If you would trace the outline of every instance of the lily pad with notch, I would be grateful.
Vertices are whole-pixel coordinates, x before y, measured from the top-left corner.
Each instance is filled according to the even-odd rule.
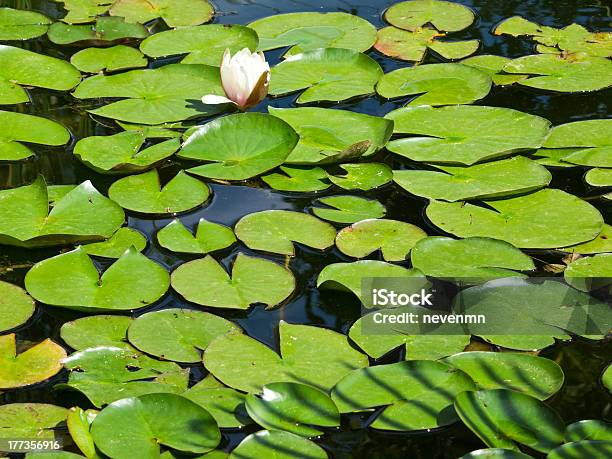
[[[463,30],[471,25],[475,18],[473,11],[469,8],[463,5],[453,2],[437,0],[411,0],[398,3],[393,5],[384,12],[384,19],[394,26],[405,30],[414,31],[420,29],[424,26],[430,24],[438,30],[451,32]]]
[[[155,19],[160,18],[171,28],[190,26],[204,23],[210,21],[214,14],[214,8],[208,0],[113,0],[104,2],[112,4],[109,10],[110,15],[125,18],[126,22],[143,24],[151,21]]]
[[[113,234],[108,240],[100,242],[87,244],[81,246],[84,251],[88,254],[94,256],[106,258],[119,258],[129,249],[133,247],[139,252],[143,251],[147,244],[147,239],[140,231],[127,227],[122,227]]]
[[[111,72],[142,67],[146,67],[148,62],[142,53],[137,49],[124,45],[119,45],[108,48],[90,48],[84,49],[76,53],[71,57],[70,62],[78,69],[83,72],[92,73],[96,73],[104,71]]]
[[[390,167],[383,163],[357,163],[353,164],[345,164],[338,166],[347,173],[339,175],[328,174],[329,180],[337,186],[346,190],[361,190],[365,191],[380,187],[390,182],[393,178],[393,174]]]
[[[235,227],[235,232],[238,239],[251,249],[294,256],[295,252],[294,242],[319,250],[324,250],[334,245],[336,230],[332,225],[306,213],[281,210],[267,210],[246,215],[239,220]]]
[[[147,28],[140,24],[126,22],[123,18],[102,16],[97,18],[94,24],[75,25],[62,22],[55,22],[49,28],[48,33],[48,37],[51,42],[61,45],[74,44],[111,45],[127,39],[139,39],[146,38],[149,34]]]
[[[309,385],[327,392],[343,377],[351,371],[368,365],[367,357],[351,347],[345,335],[331,330],[314,326],[291,324],[281,320],[279,325],[280,343],[280,354],[255,339],[240,333],[229,333],[214,340],[206,349],[204,355],[204,365],[214,376],[225,384],[236,389],[248,392],[260,392],[264,385],[275,382],[294,382]]]
[[[185,227],[179,219],[174,220],[157,233],[157,239],[160,245],[166,249],[174,252],[204,254],[227,248],[236,243],[236,238],[231,228],[217,223],[211,222],[201,218],[198,223],[195,234]]]
[[[377,200],[348,195],[344,196],[339,195],[321,198],[317,202],[328,207],[312,206],[312,212],[319,218],[337,223],[350,224],[366,219],[381,218],[386,214],[386,208]]]
[[[66,322],[62,326],[60,330],[60,335],[63,341],[75,350],[80,351],[90,348],[105,347],[111,347],[120,348],[127,351],[136,352],[135,348],[127,342],[127,331],[133,319],[130,317],[115,315],[93,315]]]
[[[514,74],[507,74],[503,73],[503,67],[513,59],[511,59],[506,57],[493,55],[485,55],[487,54],[469,57],[460,61],[461,64],[474,67],[492,76],[493,84],[501,86],[510,85],[529,77],[528,75]]]
[[[262,176],[262,180],[272,188],[276,190],[283,191],[301,193],[322,191],[330,187],[331,183],[329,182],[327,172],[323,169],[319,167],[299,167],[279,166],[282,173],[273,173]]]
[[[4,7],[0,9],[0,40],[27,40],[38,37],[45,34],[49,26],[53,21],[46,16],[38,12],[34,11],[23,10]]]
[[[368,95],[375,92],[374,87],[383,74],[383,70],[377,62],[368,56],[353,50],[337,48],[322,48],[295,55],[289,58],[272,68],[269,92],[271,96],[281,96],[304,90],[297,99],[298,104],[317,102],[338,102],[360,96]]]
[[[172,274],[172,287],[188,301],[208,307],[221,308],[247,309],[254,303],[264,303],[269,309],[281,303],[293,293],[296,284],[292,273],[287,268],[268,260],[249,256],[239,253],[235,259],[232,268],[231,277],[226,271],[215,259],[210,256],[185,263],[178,267]]]
[[[130,248],[101,275],[93,262],[81,247],[74,250],[40,261],[31,268],[26,275],[25,281],[26,289],[36,300],[49,305],[83,311],[115,311],[139,309],[154,303],[165,294],[169,286],[169,274],[163,267],[141,254],[135,248]]]
[[[328,453],[316,443],[300,436],[287,432],[275,430],[261,430],[247,436],[229,455],[227,459],[236,459],[270,457],[275,457],[275,459],[293,459],[296,457],[301,457],[311,459],[328,459]]]
[[[4,332],[20,326],[27,322],[34,314],[36,307],[34,300],[19,286],[6,282],[0,280],[0,332]]]

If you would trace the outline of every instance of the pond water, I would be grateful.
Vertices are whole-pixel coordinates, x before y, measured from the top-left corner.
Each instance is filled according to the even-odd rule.
[[[251,336],[278,349],[276,330],[279,321],[322,326],[346,333],[360,314],[360,303],[350,295],[318,290],[315,286],[317,275],[326,264],[351,260],[335,249],[324,253],[298,247],[296,256],[288,263],[299,284],[289,302],[274,311],[258,306],[244,312],[214,311],[235,321]],[[48,116],[69,128],[74,138],[70,148],[48,148],[37,160],[20,167],[0,167],[0,188],[30,182],[40,171],[52,184],[72,184],[89,179],[104,194],[115,178],[94,173],[75,159],[70,152],[77,139],[120,132],[110,120],[94,119],[86,112],[90,101],[79,101],[66,94],[34,89],[31,103],[7,108],[18,112]],[[491,29],[504,18],[518,14],[544,25],[563,26],[575,22],[597,31],[609,31],[612,20],[610,9],[603,0],[570,1],[542,0],[475,0],[459,2],[472,8],[478,16],[474,25],[454,35],[458,38],[477,38],[481,40],[480,54],[494,54],[513,58],[532,53],[532,41],[492,35]],[[359,428],[368,418],[356,416],[349,418],[339,431],[325,435],[318,442],[335,458],[454,458],[483,446],[461,423],[435,432],[415,435],[378,433]],[[598,381],[601,369],[612,357],[612,343],[575,340],[546,350],[543,354],[560,364],[566,375],[565,387],[549,402],[567,422],[592,418],[612,420],[612,402]],[[193,227],[201,217],[231,226],[246,214],[267,209],[284,209],[302,211],[312,206],[316,198],[333,194],[348,194],[341,190],[295,195],[273,191],[258,179],[235,185],[212,183],[212,199],[208,205],[180,217],[186,226]],[[489,95],[476,104],[511,108],[548,118],[554,125],[575,121],[609,117],[612,90],[581,94],[553,94],[517,86],[493,88]],[[261,17],[296,11],[340,11],[361,16],[379,28],[385,25],[381,15],[395,1],[373,0],[338,1],[292,0],[215,0],[216,22],[244,24]],[[375,197],[387,207],[387,217],[412,223],[422,228],[430,235],[445,235],[426,220],[424,209],[427,202],[390,185],[372,192],[351,194]],[[4,246],[0,248],[0,279],[21,285],[28,268],[34,263],[59,253],[60,249],[26,250]],[[35,318],[16,332],[21,340],[38,341],[50,337],[60,343],[59,328],[66,321],[81,317],[80,313],[45,307],[38,309]],[[30,401],[47,402],[70,407],[76,400],[83,407],[89,402],[74,393],[51,391],[53,385],[66,379],[64,372],[47,382],[27,389],[0,394],[1,403]],[[146,234],[150,241],[144,253],[170,271],[186,261],[197,258],[172,253],[158,246],[153,234],[171,221],[129,215],[128,225]],[[582,177],[586,169],[572,168],[554,172],[551,186],[588,199],[598,193],[584,184]],[[339,105],[343,109],[381,116],[405,104],[407,99],[387,101],[375,96]],[[64,16],[60,4],[41,0],[3,0],[0,5],[40,11],[55,19]],[[70,57],[77,47],[54,45],[44,37],[19,45],[34,51],[58,57]],[[137,314],[170,307],[196,308],[170,291],[162,300]],[[561,254],[543,250],[527,252],[535,258],[540,274],[546,263],[561,263]],[[298,95],[265,100],[253,110],[265,112],[268,106],[291,107]],[[239,243],[215,256],[227,267],[238,251],[256,254]],[[369,55],[378,61],[386,72],[409,65],[370,51]],[[397,169],[410,167],[384,150],[376,159]],[[225,435],[224,446],[231,448],[254,428]],[[182,166],[176,160],[160,167],[161,178],[173,176]],[[606,220],[610,221],[610,205],[594,199],[591,203],[600,210]],[[205,372],[201,366],[192,366],[192,382],[200,380]],[[266,53],[271,64],[278,62],[283,50]],[[397,352],[384,358],[384,362],[397,361],[403,357]],[[282,262],[282,256],[255,254]],[[151,63],[152,67],[171,62],[167,59]],[[437,62],[436,56],[428,55],[426,63]]]

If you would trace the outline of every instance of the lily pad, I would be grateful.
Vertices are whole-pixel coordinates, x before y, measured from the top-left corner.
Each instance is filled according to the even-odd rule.
[[[34,313],[36,308],[35,303],[31,297],[21,287],[6,282],[0,281],[0,332],[2,332],[13,329],[27,322]]]
[[[430,28],[424,28],[413,31],[404,30],[391,26],[379,30],[377,34],[377,40],[375,46],[377,50],[387,56],[398,59],[409,61],[422,61],[428,49],[429,49],[447,59],[460,59],[468,56],[476,52],[480,44],[479,40],[451,41],[443,41],[438,39],[446,35]]]
[[[328,179],[338,187],[348,190],[370,190],[381,186],[391,181],[393,177],[393,174],[390,167],[383,163],[361,163],[357,164],[346,164],[338,166],[346,172],[346,174],[340,175],[336,175],[328,174]]]
[[[336,403],[341,413],[367,411],[380,407],[385,407],[369,426],[376,429],[398,431],[411,431],[431,429],[448,425],[458,421],[452,405],[455,396],[464,391],[474,390],[474,384],[468,375],[443,363],[431,361],[408,361],[385,365],[379,365],[354,371],[342,379],[333,389],[332,398]]]
[[[170,28],[202,24],[211,20],[214,14],[214,7],[206,0],[115,0],[112,5],[109,11],[110,15],[123,17],[128,22],[145,23],[160,17]]]
[[[567,443],[556,448],[549,452],[546,459],[580,459],[586,457],[590,459],[607,459],[612,453],[612,441],[580,441]]]
[[[575,288],[584,291],[596,290],[612,284],[612,254],[607,253],[603,253],[588,257],[580,258],[570,263],[564,271],[564,277],[567,282]]]
[[[208,163],[189,169],[189,172],[204,177],[227,180],[244,180],[263,173],[280,165],[284,162],[298,142],[298,136],[291,126],[279,118],[270,115],[258,113],[241,113],[215,119],[191,133],[185,141],[177,157]]]
[[[119,258],[129,249],[133,247],[139,252],[143,251],[147,244],[147,239],[143,234],[136,230],[127,227],[123,227],[113,234],[108,240],[101,242],[86,244],[81,246],[84,252],[93,256],[108,258]]]
[[[507,389],[525,393],[541,400],[547,399],[560,390],[564,381],[564,374],[561,368],[553,360],[527,354],[504,352],[490,352],[475,351],[459,353],[445,358],[443,362],[461,370],[470,376],[479,389]]]
[[[239,253],[233,263],[231,277],[221,265],[210,256],[182,264],[172,274],[172,287],[187,300],[194,303],[210,307],[223,308],[248,309],[252,304],[262,303],[270,308],[282,303],[295,290],[295,280],[291,272],[279,264],[263,259],[249,256]]]
[[[612,365],[609,365],[604,371],[601,377],[601,380],[604,387],[611,393],[612,393]]]
[[[0,389],[4,390],[28,386],[44,381],[58,373],[62,368],[62,361],[66,356],[66,351],[60,346],[49,339],[43,341],[18,354],[16,347],[16,334],[0,335]]]
[[[364,198],[356,196],[330,196],[318,200],[318,203],[323,204],[328,207],[313,207],[312,212],[319,218],[334,222],[350,224],[366,219],[382,218],[387,213],[385,208],[378,200]]]
[[[389,150],[415,161],[471,165],[480,161],[508,155],[517,151],[538,148],[543,144],[549,131],[550,123],[543,118],[514,110],[496,107],[470,106],[457,105],[448,107],[407,107],[396,110],[388,114],[387,118],[394,120],[394,134],[410,134],[411,137],[391,141],[388,146]],[[531,169],[541,171],[537,176],[540,183],[544,168],[531,164],[523,158],[512,162],[501,163],[509,168],[514,165],[515,170],[505,172],[511,175],[525,175],[525,170],[518,172],[518,168],[527,169],[530,164]],[[466,170],[467,179],[479,178],[497,171],[495,166],[484,165],[479,168]],[[487,171],[480,173],[483,167],[488,167]],[[526,175],[532,175],[534,171],[529,171]],[[505,181],[517,181],[506,178]],[[496,176],[495,183],[500,180]],[[438,188],[437,184],[432,188]]]
[[[597,187],[608,187],[612,186],[612,169],[595,168],[590,170],[586,173],[584,178],[587,183],[592,186]]]
[[[209,374],[209,375],[181,395],[191,400],[206,409],[215,419],[220,428],[238,428],[252,423],[253,421],[249,418],[244,405],[246,394],[225,386]]]
[[[60,430],[64,426],[68,412],[66,408],[49,404],[39,403],[8,403],[0,406],[0,432],[4,438],[29,438],[39,440],[50,440],[61,439],[62,436]]]
[[[212,66],[171,64],[155,69],[134,70],[110,76],[98,75],[86,78],[72,94],[79,99],[119,98],[123,99],[89,111],[100,116],[133,123],[139,123],[151,125],[185,120],[190,118],[208,116],[219,113],[225,108],[221,105],[211,106],[201,104],[200,100],[203,94],[223,95],[218,68]]]
[[[325,250],[333,245],[336,234],[335,228],[328,223],[324,222],[313,216],[305,213],[280,210],[268,210],[250,214],[240,219],[235,227],[236,236],[248,247],[252,249],[292,256],[295,254],[294,242],[319,250]]]
[[[6,216],[0,220],[0,243],[4,244],[28,247],[59,245],[111,237],[123,223],[125,217],[121,208],[115,203],[100,194],[89,181],[84,182],[71,190],[54,203],[50,210],[48,189],[43,177],[39,176],[31,185],[0,191],[0,214]]]
[[[396,27],[412,31],[417,30],[428,24],[433,25],[438,31],[460,31],[470,26],[475,18],[473,11],[469,8],[463,5],[454,2],[434,0],[412,0],[395,4],[385,11],[384,18],[388,22]]]
[[[74,442],[88,459],[101,459],[101,456],[97,454],[94,442],[90,432],[90,428],[91,424],[99,412],[96,410],[86,410],[86,411],[79,407],[74,407],[69,410],[67,420],[67,424],[70,435]]]
[[[89,348],[104,347],[112,347],[119,348],[129,351],[136,351],[127,341],[127,331],[133,319],[129,317],[114,315],[93,315],[95,316],[83,317],[63,324],[60,330],[60,336],[70,347],[78,351],[84,350]]]
[[[81,76],[79,71],[66,61],[12,46],[0,45],[0,104],[16,104],[30,101],[27,91],[21,86],[30,86],[62,91],[70,90],[79,83]]]
[[[28,272],[25,279],[25,284],[28,291],[34,298],[43,303],[55,306],[85,311],[108,311],[131,310],[145,307],[155,302],[165,294],[169,285],[169,275],[163,267],[131,248],[127,251],[100,276],[97,268],[83,249],[79,247],[75,250],[46,259],[34,265]]]
[[[329,396],[324,392],[308,385],[291,382],[278,382],[264,385],[260,394],[249,393],[246,398],[246,409],[250,417],[263,427],[272,430],[280,430],[290,432],[305,437],[314,437],[324,433],[320,428],[340,427],[340,414],[335,404]]]
[[[63,9],[67,10],[67,15],[61,21],[71,24],[76,23],[82,23],[93,22],[97,16],[103,15],[107,13],[114,0],[53,0],[53,2],[62,3]]]
[[[227,320],[209,313],[192,310],[172,308],[144,314],[132,322],[128,330],[128,338],[130,343],[140,350],[161,359],[187,363],[195,363],[201,361],[201,353],[213,339],[231,331],[240,331],[239,327]]]
[[[38,37],[46,33],[49,25],[53,22],[46,16],[35,11],[29,11],[3,7],[0,10],[0,40],[27,40]]]
[[[503,69],[507,73],[529,74],[531,77],[518,82],[518,84],[535,88],[568,93],[575,92],[596,91],[612,86],[612,62],[605,58],[575,55],[566,57],[561,55],[551,54],[537,54],[517,58],[506,64]]]
[[[549,136],[543,146],[552,149],[564,149],[571,148],[566,155],[562,156],[562,161],[585,166],[596,167],[612,168],[612,135],[610,135],[612,127],[612,120],[606,119],[597,119],[568,123],[556,126],[552,129]]]
[[[148,61],[140,51],[134,48],[123,45],[118,45],[110,48],[89,48],[79,51],[71,57],[70,62],[78,69],[83,72],[92,73],[96,73],[104,71],[108,72],[143,67],[147,67]]]
[[[273,430],[261,430],[248,436],[233,450],[227,459],[253,459],[267,457],[273,457],[276,459],[294,459],[298,457],[312,459],[329,459],[326,451],[315,443],[307,439],[288,432]]]
[[[248,26],[256,32],[260,39],[259,48],[262,52],[278,48],[291,47],[283,57],[288,57],[320,48],[341,48],[364,52],[371,48],[376,39],[376,30],[374,26],[359,16],[342,12],[321,13],[315,12],[298,12],[300,13],[277,14],[251,22]]]
[[[124,208],[136,212],[148,214],[173,214],[188,211],[200,206],[207,201],[210,195],[210,190],[208,186],[199,180],[188,175],[182,170],[162,187],[160,183],[158,171],[154,169],[143,174],[127,176],[113,183],[108,191],[109,197]]]
[[[465,239],[456,239],[435,236],[419,240],[413,248],[411,254],[412,265],[427,275],[438,278],[456,278],[460,281],[471,279],[477,282],[488,279],[521,276],[515,271],[530,271],[535,270],[535,264],[531,258],[512,245],[504,241],[494,239],[478,237],[469,237]]]
[[[486,202],[487,208],[459,202],[453,203],[446,203],[439,201],[432,201],[426,209],[427,217],[442,230],[460,237],[481,236],[504,240],[520,248],[553,248],[571,245],[591,240],[599,234],[603,225],[603,220],[599,211],[583,200],[557,189],[546,189],[527,195],[506,199]],[[568,225],[568,220],[574,223]]]
[[[225,49],[229,49],[232,55],[245,48],[255,52],[259,41],[256,33],[250,28],[234,24],[212,24],[203,26],[187,27],[164,31],[153,35],[144,40],[140,46],[141,51],[148,56],[156,58],[186,54],[181,63],[186,64],[204,64],[212,66],[220,66]]]
[[[582,254],[591,254],[612,252],[612,225],[604,224],[601,231],[595,239],[585,242],[584,243],[568,247],[557,249],[566,252]]]
[[[416,95],[408,105],[429,105],[433,106],[442,105],[468,104],[485,97],[490,91],[492,80],[488,74],[473,67],[451,63],[416,66],[395,70],[382,76],[376,88],[377,93],[381,96],[388,99]]]
[[[493,83],[501,86],[513,84],[523,79],[528,78],[528,75],[514,74],[503,74],[503,67],[512,60],[506,57],[493,55],[477,55],[463,60],[459,63],[476,68],[488,74],[492,77]]]
[[[550,408],[539,400],[524,393],[501,389],[495,390],[482,390],[474,392],[467,391],[458,395],[455,401],[455,409],[462,420],[488,447],[504,448],[518,450],[517,444],[523,444],[534,450],[546,453],[563,442],[564,425],[559,416]]]
[[[48,37],[50,41],[56,44],[63,45],[77,43],[90,43],[96,45],[107,45],[128,39],[139,39],[146,38],[149,34],[148,30],[140,24],[130,23],[119,17],[99,17],[94,24],[75,25],[58,22],[53,23],[49,28],[48,33]]]
[[[268,175],[262,176],[262,180],[272,188],[280,191],[297,192],[315,192],[325,190],[331,186],[328,180],[328,176],[324,169],[317,167],[310,168],[290,167],[285,167],[281,166],[280,169],[283,173],[273,173]]]
[[[612,425],[607,422],[599,420],[582,420],[571,424],[566,427],[565,436],[565,441],[570,442],[586,440],[593,440],[612,441]]]
[[[268,112],[290,124],[300,137],[297,145],[285,161],[288,164],[325,164],[348,161],[361,156],[368,156],[374,154],[385,146],[392,134],[394,124],[389,120],[379,117],[343,110],[338,110],[315,107],[305,107],[290,109],[283,109],[270,107]]]
[[[297,91],[306,90],[296,99],[298,104],[322,101],[330,101],[337,102],[374,93],[374,87],[383,74],[381,67],[377,62],[368,56],[353,50],[336,48],[323,48],[294,55],[272,68],[269,93],[274,96],[286,95]]]
[[[146,141],[159,135],[171,136],[162,132],[149,132],[145,130],[139,131],[126,131],[108,136],[93,136],[80,139],[75,146],[73,154],[83,163],[95,171],[105,174],[116,174],[137,173],[149,170],[174,154],[180,148],[180,141],[177,137],[143,148]]]
[[[204,354],[204,365],[215,377],[230,387],[249,392],[260,392],[264,385],[275,382],[295,382],[312,386],[327,392],[343,377],[351,371],[368,365],[368,358],[351,347],[345,335],[326,329],[313,326],[289,324],[281,320],[279,327],[280,339],[280,355],[265,345],[254,339],[239,333],[229,333],[214,340],[207,348]]]
[[[401,261],[406,259],[409,253],[418,241],[428,236],[423,230],[414,225],[396,220],[378,219],[365,219],[339,231],[336,237],[336,245],[341,252],[349,256],[357,258],[364,258],[376,251],[380,250],[384,259],[388,261]]]
[[[180,220],[176,219],[160,230],[157,234],[157,240],[161,246],[171,251],[181,253],[189,253],[204,254],[227,248],[236,242],[236,237],[231,229],[223,225],[205,220],[201,218],[198,223],[195,235],[188,229],[184,226]]]
[[[135,450],[144,459],[159,458],[161,445],[180,451],[190,453],[204,453],[213,449],[219,444],[222,436],[214,419],[206,410],[190,400],[175,394],[147,394],[117,401],[104,408],[92,423],[91,432],[96,445],[104,454],[117,459],[127,459],[132,458]]]
[[[544,166],[551,167],[557,167],[566,168],[575,167],[576,165],[564,161],[564,158],[580,149],[578,148],[563,148],[555,149],[541,148],[532,154],[536,158],[536,162]]]
[[[159,361],[133,351],[107,346],[86,349],[72,354],[63,362],[69,372],[68,383],[56,385],[56,389],[69,389],[81,391],[97,408],[124,398],[154,393],[183,393],[187,388],[189,370],[182,369],[176,363]]]

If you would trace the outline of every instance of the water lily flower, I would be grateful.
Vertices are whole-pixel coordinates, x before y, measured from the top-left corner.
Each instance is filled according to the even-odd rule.
[[[201,99],[204,104],[234,103],[240,110],[245,110],[257,104],[267,96],[270,77],[270,68],[262,52],[251,52],[247,47],[232,56],[229,49],[225,50],[220,68],[221,80],[226,97],[215,95],[206,95]]]

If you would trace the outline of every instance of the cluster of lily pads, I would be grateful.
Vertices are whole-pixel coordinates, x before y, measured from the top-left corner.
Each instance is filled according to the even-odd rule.
[[[0,391],[11,391],[52,380],[54,390],[79,392],[91,405],[69,409],[42,403],[0,404],[0,438],[59,439],[71,452],[27,453],[28,459],[112,458],[327,458],[316,438],[339,427],[346,417],[361,416],[369,428],[397,432],[429,431],[462,421],[488,447],[463,457],[528,458],[529,451],[555,459],[575,457],[604,458],[612,456],[612,427],[597,419],[567,424],[544,402],[561,390],[565,374],[553,360],[519,351],[535,352],[577,336],[600,341],[563,319],[586,303],[592,316],[609,314],[609,305],[592,301],[591,291],[610,288],[612,273],[612,229],[594,205],[565,191],[549,187],[555,168],[589,168],[583,178],[602,202],[612,199],[612,119],[596,119],[553,126],[544,118],[508,108],[471,105],[487,96],[493,86],[517,85],[559,92],[597,91],[612,86],[612,34],[593,33],[576,24],[557,30],[516,16],[500,23],[493,33],[532,37],[538,53],[514,59],[489,55],[470,56],[479,49],[478,40],[455,40],[451,35],[472,25],[476,15],[464,5],[439,0],[414,0],[398,3],[383,13],[388,26],[378,30],[363,18],[343,13],[290,13],[259,19],[246,25],[207,24],[215,12],[206,0],[62,0],[67,15],[57,22],[37,12],[0,7],[0,40],[12,42],[46,36],[52,43],[83,47],[67,61],[10,45],[0,45],[0,105],[29,103],[37,88],[71,92],[97,120],[116,121],[116,134],[76,139],[57,121],[8,110],[0,111],[0,163],[15,167],[64,147],[93,172],[117,177],[104,195],[89,181],[72,185],[50,185],[41,174],[30,184],[0,190],[0,244],[25,248],[71,248],[36,263],[25,275],[25,288],[0,280]],[[362,280],[377,277],[411,278],[427,284],[427,277],[482,279],[461,292],[462,306],[475,314],[495,309],[500,325],[521,319],[535,329],[534,335],[473,334],[504,352],[472,351],[469,335],[374,335],[361,331],[373,315],[367,314],[353,324],[347,335],[318,326],[279,322],[279,352],[251,337],[221,313],[262,305],[280,308],[296,293],[296,276],[289,263],[297,248],[314,252],[337,250],[347,262],[329,264],[317,275],[316,288],[343,290],[361,299]],[[271,69],[270,97],[295,94],[295,108],[268,108],[266,113],[233,113],[230,104],[204,105],[202,95],[224,95],[218,68],[225,50],[242,50],[285,50],[281,62]],[[201,218],[193,228],[179,217],[210,202],[213,182],[229,184],[244,181],[288,194],[313,198],[309,211],[265,210],[245,215],[232,227]],[[414,224],[387,218],[385,205],[362,194],[386,186],[429,200],[425,215],[434,226],[453,237],[431,236]],[[62,324],[59,340],[46,339],[24,350],[15,333],[43,307],[76,310],[84,316]],[[523,278],[536,268],[530,249],[549,249],[568,260],[560,269],[565,281],[527,285]],[[330,107],[335,103],[373,95],[407,103],[382,118]],[[126,214],[146,218],[175,217],[149,239],[126,224]],[[192,258],[170,271],[143,253],[149,244]],[[387,73],[366,52],[372,48],[389,57],[416,63]],[[239,428],[254,429],[229,454],[221,434]],[[172,290],[195,308],[173,307],[148,311]],[[229,273],[214,255],[239,243],[250,251],[234,256]],[[401,347],[406,360],[382,364],[376,360]],[[168,180],[158,169],[172,161],[184,167]],[[204,367],[206,377],[191,385],[191,366]],[[612,393],[612,371],[601,368],[601,383]],[[394,169],[382,160],[386,150],[404,166]],[[429,52],[450,63],[419,64]],[[534,304],[533,316],[521,314],[526,303]],[[151,21],[168,29],[152,35]],[[344,194],[326,195],[332,188]]]

